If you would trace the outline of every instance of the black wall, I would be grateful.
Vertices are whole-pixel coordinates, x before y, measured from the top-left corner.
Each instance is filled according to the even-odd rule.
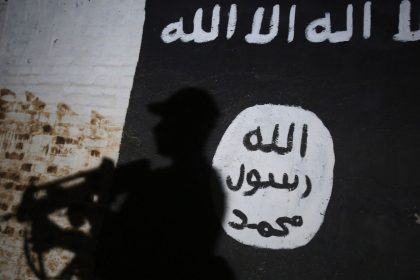
[[[146,5],[146,18],[139,60],[125,125],[120,157],[120,164],[148,158],[157,166],[169,163],[157,154],[152,130],[160,118],[150,113],[147,107],[150,103],[166,100],[177,91],[187,87],[194,87],[206,90],[216,103],[220,112],[218,120],[209,137],[206,155],[210,162],[225,130],[238,113],[250,106],[269,103],[298,106],[313,112],[322,120],[332,135],[336,160],[335,164],[333,191],[323,224],[316,236],[308,245],[292,250],[276,250],[258,249],[240,244],[222,232],[217,250],[227,261],[238,279],[420,279],[420,225],[415,222],[414,213],[420,213],[420,186],[418,178],[420,151],[420,112],[417,100],[420,93],[420,42],[396,42],[392,38],[398,31],[399,1],[372,1],[372,34],[370,39],[362,38],[363,8],[364,2],[360,1],[220,1],[189,0],[171,1],[149,0]],[[206,43],[182,42],[164,43],[160,37],[163,28],[183,16],[185,32],[192,32],[194,12],[199,8],[204,8],[204,29],[209,29],[211,12],[215,4],[221,4],[221,16],[219,39]],[[312,21],[323,16],[326,11],[331,12],[333,30],[345,30],[345,13],[347,4],[354,4],[354,34],[350,41],[334,44],[328,42],[312,43],[305,38],[305,28]],[[260,45],[247,43],[243,37],[250,32],[254,12],[260,6],[266,8],[263,29],[267,30],[273,4],[280,4],[280,27],[278,36],[271,43]],[[231,4],[238,4],[238,21],[235,34],[230,40],[226,39],[227,15]],[[297,4],[294,42],[287,43],[289,10],[292,4]],[[418,29],[420,3],[412,1],[412,29]]]

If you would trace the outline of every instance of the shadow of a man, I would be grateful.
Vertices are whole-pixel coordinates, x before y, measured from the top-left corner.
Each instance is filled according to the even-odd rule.
[[[98,251],[101,260],[98,265],[102,277],[110,279],[134,276],[139,279],[167,279],[171,278],[182,279],[233,279],[232,274],[224,261],[213,254],[215,243],[221,228],[219,220],[222,216],[224,207],[224,199],[215,172],[204,156],[205,143],[218,115],[218,110],[213,100],[204,90],[189,88],[176,93],[166,101],[150,105],[150,111],[160,116],[160,121],[153,130],[158,153],[171,159],[172,165],[154,170],[149,167],[149,161],[143,160],[120,167],[115,171],[113,200],[114,210],[110,212],[103,227],[101,246]]]

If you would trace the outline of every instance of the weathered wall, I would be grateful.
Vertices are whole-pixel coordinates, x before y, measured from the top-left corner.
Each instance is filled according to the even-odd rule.
[[[83,169],[94,167],[105,157],[117,159],[125,115],[140,47],[144,17],[144,0],[97,1],[93,0],[13,0],[0,3],[0,184],[0,215],[14,212],[20,200],[22,192],[29,183],[40,183],[71,174]],[[0,224],[0,279],[30,279],[31,273],[25,264],[22,248],[22,226],[12,219]],[[54,251],[48,254],[47,269],[53,275],[62,268],[64,263],[71,259],[70,253]]]

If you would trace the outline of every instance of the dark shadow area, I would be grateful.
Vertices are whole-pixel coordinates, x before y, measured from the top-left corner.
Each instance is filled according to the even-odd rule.
[[[31,186],[26,189],[16,214],[17,219],[28,224],[25,234],[25,253],[30,267],[40,279],[48,279],[42,256],[52,248],[62,248],[74,253],[74,257],[57,278],[70,279],[75,275],[83,279],[233,279],[233,274],[223,259],[214,255],[215,244],[221,229],[219,219],[223,216],[224,198],[216,174],[204,155],[205,143],[218,115],[217,107],[209,95],[201,89],[188,88],[177,92],[166,101],[148,106],[150,111],[160,116],[160,121],[153,131],[159,154],[168,158],[173,162],[170,166],[152,170],[149,160],[144,159],[114,168],[112,161],[105,159],[99,168],[41,186]],[[61,227],[48,216],[61,209],[69,222],[69,226]],[[82,230],[87,223],[91,228],[87,230]]]
[[[22,196],[22,200],[15,214],[18,221],[26,224],[24,235],[24,252],[27,264],[34,274],[40,279],[50,279],[45,259],[45,255],[53,249],[60,248],[71,252],[75,256],[69,261],[63,260],[65,267],[54,279],[72,279],[73,275],[84,279],[95,279],[95,273],[93,268],[95,263],[94,259],[102,222],[108,210],[107,206],[109,199],[108,194],[111,186],[114,163],[108,159],[104,159],[101,165],[96,169],[80,173],[39,186],[28,186]],[[59,225],[53,217],[59,218],[64,224]]]

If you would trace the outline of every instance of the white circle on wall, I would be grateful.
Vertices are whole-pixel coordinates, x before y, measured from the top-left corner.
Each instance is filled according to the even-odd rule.
[[[315,114],[299,107],[267,104],[253,106],[242,111],[232,122],[222,137],[213,159],[213,167],[220,178],[226,202],[225,212],[222,224],[226,233],[236,240],[244,244],[261,248],[280,249],[292,249],[306,245],[315,235],[322,224],[331,194],[333,183],[333,171],[335,159],[332,139],[328,130]]]

